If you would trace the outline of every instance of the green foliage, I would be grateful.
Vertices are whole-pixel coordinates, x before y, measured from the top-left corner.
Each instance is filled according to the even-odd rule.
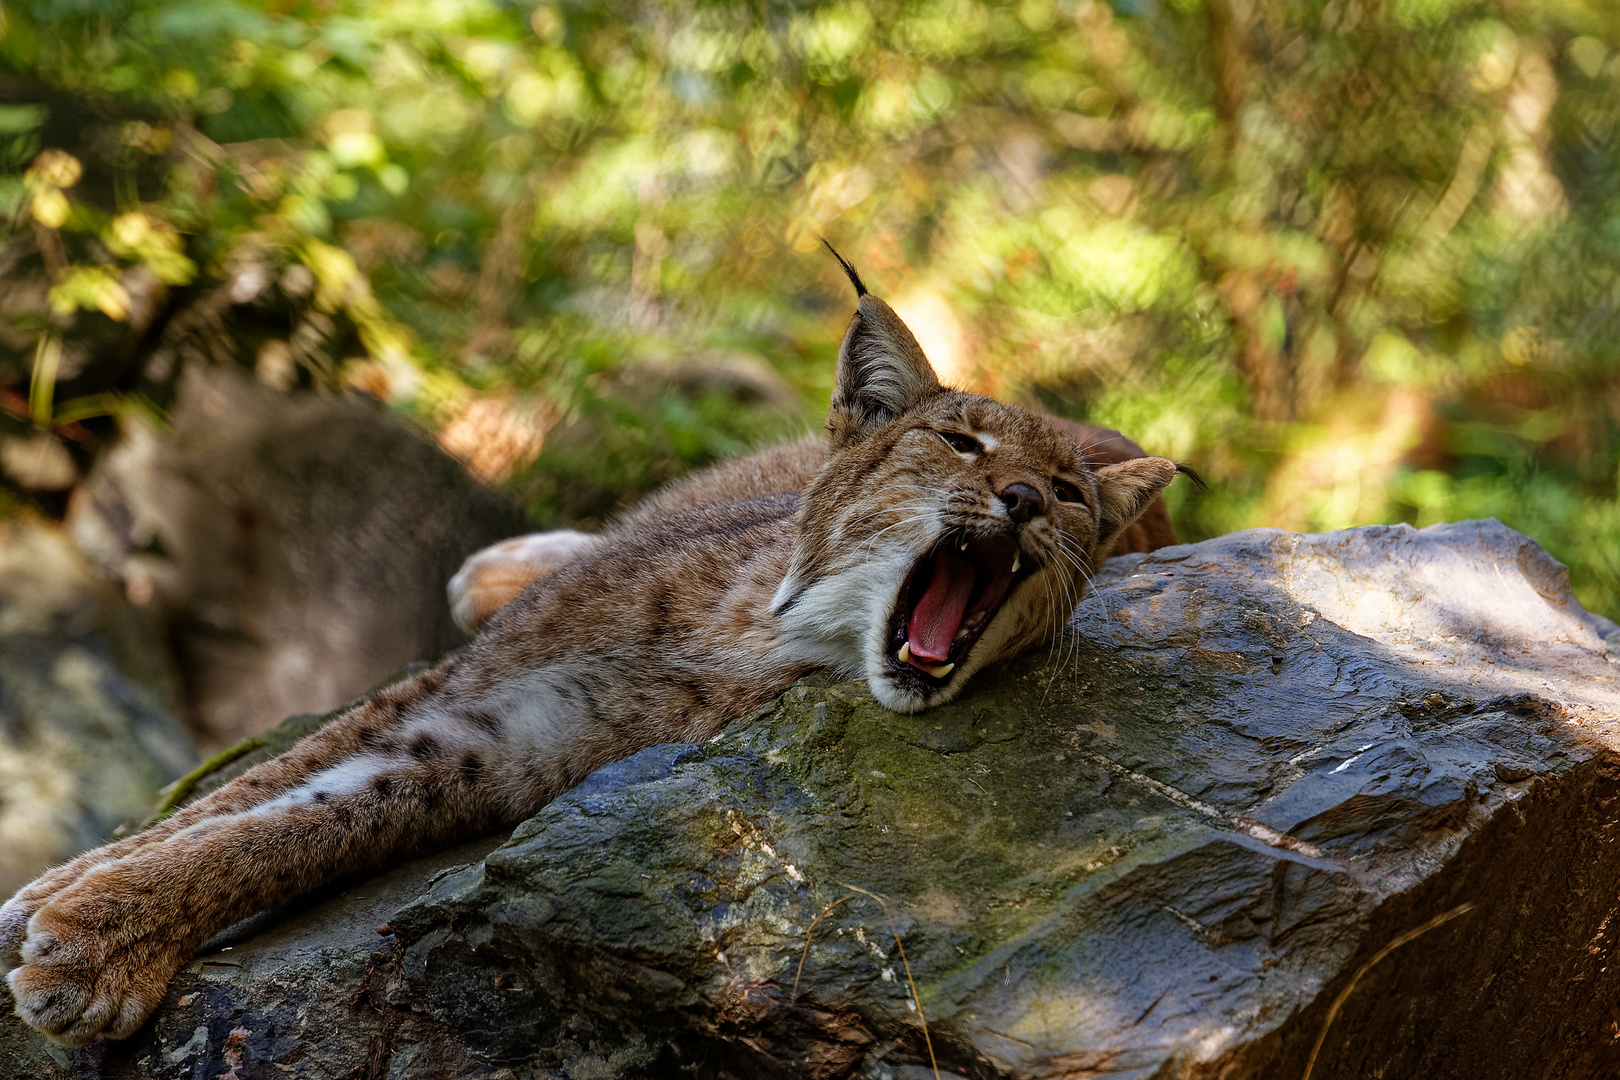
[[[1178,525],[1191,538],[1257,523],[1307,529],[1490,513],[1536,536],[1569,563],[1587,604],[1620,615],[1616,312],[1620,310],[1620,10],[1602,0],[1118,1],[840,0],[813,4],[445,0],[259,4],[198,0],[38,0],[4,8],[0,202],[12,251],[50,265],[49,308],[0,315],[0,384],[33,381],[40,340],[90,338],[141,307],[139,277],[181,294],[258,269],[332,328],[325,354],[266,330],[242,354],[270,378],[289,355],[301,382],[375,391],[527,499],[542,523],[590,515],[713,456],[814,427],[850,297],[816,239],[827,234],[910,319],[951,380],[1123,428],[1151,450],[1191,461],[1214,483],[1210,494],[1172,493]],[[156,393],[137,377],[118,374],[74,392]]]

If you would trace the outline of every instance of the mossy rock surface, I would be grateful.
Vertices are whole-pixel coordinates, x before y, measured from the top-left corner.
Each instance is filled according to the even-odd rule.
[[[1605,841],[1620,802],[1618,628],[1578,608],[1561,567],[1524,536],[1490,522],[1298,536],[1266,529],[1114,562],[1076,613],[1071,635],[980,679],[958,703],[911,717],[883,711],[860,684],[802,683],[706,745],[661,745],[604,769],[500,841],[412,865],[219,939],[181,975],[154,1023],[127,1043],[88,1049],[60,1066],[110,1076],[604,1077],[923,1076],[933,1072],[989,1077],[1288,1077],[1311,1076],[1609,1076],[1620,1064],[1605,1026],[1620,987],[1620,965],[1609,965],[1620,851]],[[27,1037],[0,1029],[0,1055]]]

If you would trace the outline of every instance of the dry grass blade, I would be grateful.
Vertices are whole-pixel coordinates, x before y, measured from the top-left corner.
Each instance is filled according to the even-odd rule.
[[[812,922],[806,932],[806,939],[790,997],[790,1003],[796,1000],[797,992],[800,982],[804,965],[807,959],[816,926],[822,921],[837,907],[854,897],[847,895],[829,904]]]
[[[902,940],[886,903],[880,896],[858,887],[839,882],[842,887],[869,897],[879,903],[885,915],[899,951],[923,1034],[935,1080],[939,1080],[937,1061],[934,1054],[923,1009],[905,953]]]
[[[796,999],[804,965],[807,959],[815,928],[837,907],[854,898],[854,894],[864,895],[876,901],[883,910],[902,960],[914,1006],[917,1011],[935,1080],[939,1080],[939,1071],[932,1047],[924,1012],[905,953],[902,940],[889,909],[883,898],[865,889],[839,882],[842,887],[850,890],[850,894],[840,898],[827,905],[806,930],[806,939],[790,997],[790,1002]]]
[[[1374,966],[1396,949],[1429,931],[1471,910],[1474,906],[1473,902],[1468,902],[1432,918],[1423,924],[1396,937],[1382,947],[1360,966],[1349,982],[1334,999],[1306,1064],[1302,1080],[1309,1080],[1330,1028],[1344,1004],[1361,978]]]

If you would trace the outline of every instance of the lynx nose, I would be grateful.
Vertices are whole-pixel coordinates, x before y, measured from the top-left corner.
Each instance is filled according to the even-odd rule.
[[[999,493],[999,497],[1006,507],[1009,515],[1015,522],[1026,523],[1035,516],[1045,512],[1045,500],[1041,493],[1032,486],[1022,483],[1011,483]]]

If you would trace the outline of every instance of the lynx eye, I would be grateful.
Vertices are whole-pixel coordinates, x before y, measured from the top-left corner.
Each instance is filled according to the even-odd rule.
[[[983,453],[984,448],[979,441],[969,436],[957,432],[941,431],[936,433],[957,453],[964,455],[975,455]]]
[[[1074,503],[1085,505],[1086,501],[1083,493],[1078,486],[1068,481],[1054,478],[1053,483],[1054,494],[1060,502]]]

